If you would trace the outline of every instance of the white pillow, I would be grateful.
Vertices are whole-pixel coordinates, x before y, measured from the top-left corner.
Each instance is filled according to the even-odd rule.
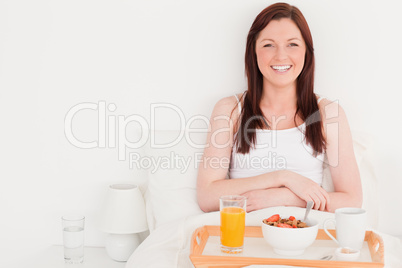
[[[158,163],[157,167],[153,166],[148,170],[148,188],[145,197],[146,201],[148,225],[151,231],[161,225],[168,222],[187,216],[203,213],[198,204],[196,196],[196,185],[198,168],[198,164],[197,160],[201,159],[206,138],[206,133],[192,133],[187,139],[184,135],[179,141],[180,131],[161,131],[155,130],[154,132],[156,145],[148,144],[145,151],[148,158]],[[173,144],[164,148],[157,148],[162,146],[173,142]],[[185,160],[187,164],[183,164]],[[178,140],[178,142],[173,141]]]
[[[362,207],[367,210],[368,222],[369,227],[376,229],[378,225],[379,205],[378,201],[377,180],[373,165],[373,154],[372,152],[373,146],[371,146],[372,140],[368,134],[361,132],[352,132],[353,140],[353,146],[356,159],[359,170],[362,183],[363,197],[363,202]],[[334,188],[328,164],[324,164],[323,179],[322,187],[328,192],[333,192]],[[325,163],[328,163],[327,159],[325,156]]]

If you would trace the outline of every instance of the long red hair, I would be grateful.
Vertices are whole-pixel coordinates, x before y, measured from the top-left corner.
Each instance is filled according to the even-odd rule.
[[[256,140],[256,132],[247,130],[254,129],[262,129],[267,127],[267,123],[260,108],[260,101],[262,96],[263,84],[263,77],[258,67],[255,46],[256,41],[260,32],[266,27],[271,20],[279,20],[283,18],[289,18],[298,26],[306,45],[306,52],[304,65],[303,69],[297,79],[296,93],[297,97],[297,106],[294,118],[296,124],[296,116],[298,115],[306,124],[305,138],[307,143],[314,149],[314,154],[321,153],[325,151],[326,144],[322,127],[322,122],[314,89],[314,74],[315,64],[313,42],[311,33],[307,22],[299,9],[286,3],[277,3],[267,7],[257,16],[252,25],[248,34],[247,38],[245,58],[245,69],[248,82],[248,89],[244,98],[244,102],[242,111],[239,117],[239,128],[236,136],[235,143],[237,151],[244,154],[248,153],[252,144],[254,145]]]

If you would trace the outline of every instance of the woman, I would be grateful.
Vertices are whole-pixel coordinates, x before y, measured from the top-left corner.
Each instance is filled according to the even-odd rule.
[[[210,122],[210,129],[202,163],[199,167],[197,186],[198,203],[203,211],[219,211],[219,197],[223,195],[245,195],[248,199],[247,210],[250,211],[278,205],[305,207],[308,201],[314,201],[314,209],[333,212],[336,208],[349,206],[358,207],[362,205],[362,190],[360,177],[353,150],[352,139],[347,119],[343,110],[340,106],[318,97],[314,93],[314,54],[312,37],[307,23],[301,12],[296,7],[283,3],[277,3],[266,8],[257,16],[248,34],[245,58],[246,73],[248,81],[248,90],[242,94],[228,97],[219,101],[214,108]],[[324,157],[324,153],[327,156],[335,191],[328,193],[321,187]]]

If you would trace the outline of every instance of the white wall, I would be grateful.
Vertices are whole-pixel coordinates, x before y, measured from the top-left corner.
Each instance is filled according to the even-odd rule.
[[[180,107],[187,117],[198,114],[209,116],[217,99],[245,90],[243,57],[247,32],[256,15],[273,1],[211,1],[157,1],[89,0],[55,1],[1,0],[0,5],[0,152],[1,158],[0,217],[0,265],[18,258],[27,258],[36,251],[49,245],[61,243],[60,216],[68,212],[79,212],[86,215],[86,245],[103,245],[103,234],[96,229],[96,220],[107,186],[113,183],[127,182],[144,183],[144,171],[130,169],[128,160],[119,160],[119,148],[114,148],[107,142],[105,148],[81,149],[69,143],[64,133],[64,118],[72,107],[83,102],[115,104],[117,108],[114,112],[107,111],[106,115],[114,118],[137,114],[149,120],[151,103],[166,102]],[[298,6],[307,18],[314,38],[316,55],[316,92],[336,100],[346,109],[352,129],[369,133],[374,140],[381,206],[380,231],[402,236],[402,228],[396,224],[402,220],[400,212],[402,201],[400,192],[402,168],[399,153],[402,148],[399,138],[402,131],[399,117],[401,89],[400,78],[402,55],[400,26],[402,22],[395,1],[333,1],[311,0],[307,1],[287,1]],[[87,141],[98,140],[98,111],[85,110],[74,116],[73,131],[77,138]],[[171,111],[161,109],[157,114],[156,128],[173,129],[179,126],[178,115]],[[127,137],[140,125],[131,122],[127,127]]]

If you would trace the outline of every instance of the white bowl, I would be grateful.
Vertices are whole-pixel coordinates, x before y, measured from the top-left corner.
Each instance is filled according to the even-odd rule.
[[[317,236],[318,230],[318,221],[311,219],[306,221],[306,222],[309,227],[301,228],[284,228],[272,226],[266,224],[262,221],[262,228],[263,236],[266,242],[273,247],[274,252],[280,255],[292,256],[299,255],[303,254],[306,248],[310,246],[315,240]]]

